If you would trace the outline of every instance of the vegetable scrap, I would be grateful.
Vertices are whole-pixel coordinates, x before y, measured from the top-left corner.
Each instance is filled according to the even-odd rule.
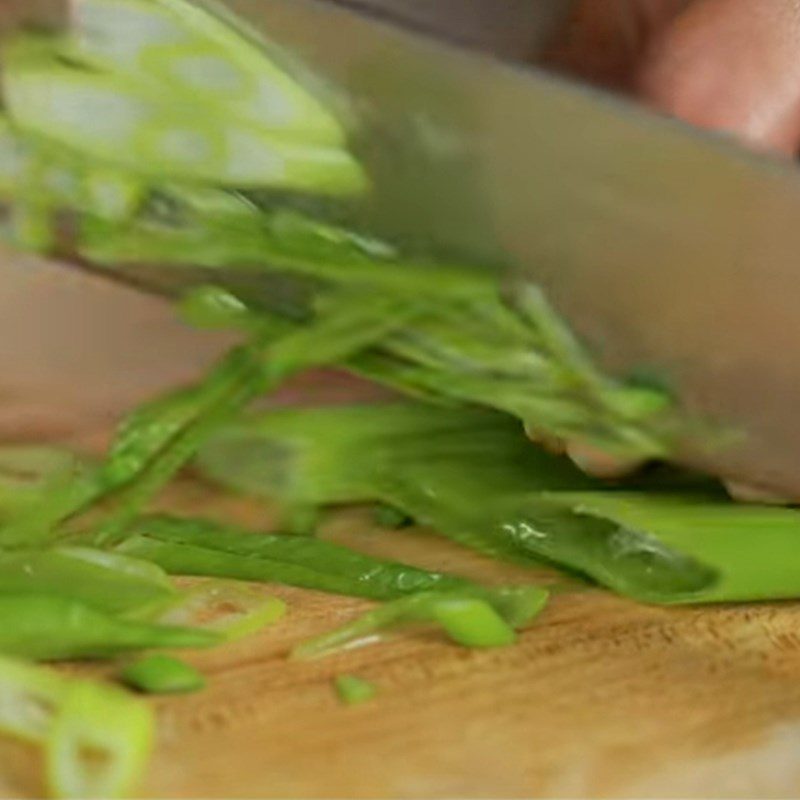
[[[162,654],[152,654],[126,665],[120,672],[120,680],[127,685],[142,692],[150,694],[168,694],[189,693],[202,690],[206,685],[206,681],[202,674],[184,661]]]
[[[336,691],[342,703],[352,706],[361,704],[371,700],[377,695],[377,687],[373,684],[366,680],[357,676],[344,674],[336,677],[334,683]]]

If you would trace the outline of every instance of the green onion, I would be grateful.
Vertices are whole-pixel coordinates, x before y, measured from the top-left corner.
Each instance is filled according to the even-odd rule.
[[[154,654],[130,663],[123,668],[119,676],[124,683],[133,688],[149,694],[174,694],[195,692],[204,688],[206,684],[205,677],[193,667],[184,662],[170,656]]]
[[[271,58],[266,44],[261,44],[239,21],[208,5],[179,0],[76,0],[67,50],[70,56],[84,61],[101,70],[155,82],[165,94],[180,97],[196,108],[200,102],[208,105],[207,114],[240,117],[286,140],[336,148],[344,143],[344,130],[336,118],[275,59]],[[285,54],[276,54],[281,61],[287,61]]]
[[[514,639],[514,630],[522,627],[532,620],[547,604],[548,592],[534,585],[495,589],[475,589],[445,592],[422,592],[384,604],[336,630],[322,635],[296,646],[292,652],[292,658],[305,659],[321,657],[340,650],[372,643],[385,632],[399,625],[426,623],[438,623],[453,642],[470,647],[489,647],[510,644]]]
[[[175,180],[250,188],[271,187],[325,194],[350,194],[363,192],[367,183],[359,165],[345,149],[279,136],[245,116],[233,117],[229,110],[200,102],[196,92],[170,96],[164,84],[153,83],[122,73],[108,73],[78,68],[60,58],[63,42],[56,38],[26,34],[18,36],[4,47],[3,92],[12,120],[22,131],[51,140],[80,154],[82,158],[114,165],[154,181]]]
[[[0,552],[0,595],[27,593],[53,595],[78,601],[103,612],[137,614],[147,613],[170,601],[176,595],[176,591],[165,572],[154,564],[115,553],[89,548],[71,546],[44,550]]]
[[[0,657],[0,732],[10,735],[28,742],[39,744],[43,742],[52,724],[52,720],[66,694],[68,685],[67,680],[54,671],[5,657]]]
[[[207,629],[221,634],[230,641],[252,635],[282,619],[286,614],[287,606],[281,599],[265,595],[256,587],[229,580],[209,580],[183,594],[158,620],[163,624]]]
[[[241,327],[250,327],[253,322],[258,323],[257,318],[241,300],[231,293],[213,285],[198,286],[185,295],[178,307],[178,313],[183,321],[197,328],[214,329],[225,329]]]
[[[0,594],[0,653],[35,660],[56,660],[107,657],[132,651],[155,648],[189,648],[206,647],[220,643],[221,637],[211,631],[151,624],[132,620],[105,613],[74,600],[53,595],[21,594]]]
[[[45,744],[46,771],[48,786],[54,797],[81,800],[85,798],[109,798],[129,796],[137,786],[145,769],[153,745],[154,731],[153,713],[145,703],[109,686],[77,681],[70,686],[56,714]]]
[[[349,675],[340,675],[335,678],[334,683],[336,691],[341,701],[347,705],[359,705],[373,699],[377,693],[377,689],[375,685],[368,681],[357,676]]]
[[[154,718],[148,706],[116,688],[102,684],[70,679],[52,670],[0,657],[0,731],[35,745],[44,745],[48,788],[51,796],[67,798],[115,798],[129,795],[140,781],[152,746]]]
[[[504,621],[488,603],[482,600],[469,598],[456,598],[437,603],[433,613],[436,621],[442,628],[450,639],[463,646],[477,648],[495,647],[513,644],[516,639],[514,629]]]
[[[75,474],[87,470],[88,464],[73,453],[64,449],[41,445],[2,445],[0,449],[0,516],[4,517],[19,512],[24,508],[39,502],[60,483],[70,480]]]
[[[464,588],[472,585],[464,579],[442,573],[430,572],[397,562],[385,561],[360,554],[332,543],[304,537],[276,534],[260,534],[208,521],[160,516],[140,519],[131,529],[129,537],[117,547],[120,552],[157,563],[170,573],[229,578],[261,582],[274,582],[331,592],[377,599],[391,599],[421,591]]]
[[[738,505],[695,493],[661,493],[629,492],[611,493],[548,494],[548,501],[569,509],[581,519],[606,524],[606,532],[599,556],[588,560],[582,568],[599,582],[615,590],[647,602],[666,603],[699,603],[788,599],[800,596],[800,561],[796,555],[800,550],[800,513],[796,509]],[[677,566],[696,579],[676,586],[661,586],[652,576],[667,567],[673,569]]]
[[[565,460],[551,457],[533,448],[518,423],[504,415],[483,409],[441,408],[422,403],[396,402],[380,404],[319,408],[287,408],[247,416],[217,432],[199,451],[196,462],[206,476],[233,490],[275,501],[291,508],[383,500],[413,517],[413,509],[393,502],[397,482],[416,479],[417,470],[446,471],[472,476],[480,493],[495,487],[508,491],[541,488],[591,488],[595,485]],[[481,475],[475,479],[478,465]]]

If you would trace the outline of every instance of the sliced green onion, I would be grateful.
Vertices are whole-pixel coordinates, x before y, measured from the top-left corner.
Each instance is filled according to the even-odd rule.
[[[124,683],[133,688],[149,694],[175,694],[196,692],[206,687],[206,681],[202,674],[190,665],[173,657],[160,654],[155,654],[140,659],[125,666],[119,676]]]
[[[457,598],[450,600],[444,600],[436,604],[433,614],[436,621],[443,629],[449,638],[462,646],[477,648],[495,647],[513,644],[517,638],[514,630],[486,601],[469,598]]]
[[[341,701],[347,705],[359,705],[373,699],[377,693],[377,689],[374,684],[360,677],[351,675],[340,675],[335,678],[334,684],[336,691]]]
[[[83,179],[83,190],[85,194],[87,207],[98,216],[116,220],[124,220],[133,216],[143,203],[147,190],[146,183],[140,179],[122,171],[98,168],[91,168]]]
[[[255,188],[264,187],[290,189],[319,194],[351,194],[363,192],[367,188],[366,177],[355,159],[344,149],[281,139],[243,119],[233,118],[202,105],[160,95],[158,87],[121,76],[95,72],[70,66],[59,59],[60,41],[40,36],[22,35],[6,46],[3,77],[4,96],[13,121],[21,130],[66,146],[88,159],[118,166],[156,181],[175,180]]]
[[[170,93],[196,105],[198,101],[217,108],[217,113],[238,116],[288,140],[324,146],[341,146],[344,142],[344,132],[340,123],[267,52],[267,48],[241,27],[241,23],[209,5],[176,0],[76,0],[67,50],[72,57],[78,57],[96,66],[124,73],[157,83],[165,93]]]
[[[336,630],[300,644],[292,650],[292,658],[305,659],[321,657],[337,651],[372,643],[397,625],[419,623],[439,623],[453,642],[471,647],[499,646],[513,642],[513,630],[523,627],[543,609],[549,597],[548,592],[536,586],[526,586],[496,589],[481,589],[447,592],[422,592],[384,604]]]
[[[114,798],[131,795],[140,781],[153,745],[154,731],[154,714],[146,703],[112,687],[80,681],[71,685],[56,715],[48,735],[45,748],[47,782],[53,796],[78,800]]]
[[[229,580],[209,580],[189,591],[159,619],[164,624],[208,629],[221,634],[228,640],[234,640],[254,634],[283,618],[287,610],[286,604],[278,598],[266,596],[260,588]]]
[[[0,732],[13,736],[32,743],[42,743],[47,735],[55,715],[66,694],[69,682],[55,671],[5,657],[0,657]]]

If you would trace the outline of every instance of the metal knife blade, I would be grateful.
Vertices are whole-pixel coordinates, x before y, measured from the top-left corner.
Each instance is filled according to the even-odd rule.
[[[226,0],[226,4],[318,77],[357,115],[359,134],[355,146],[376,183],[372,199],[348,220],[413,247],[492,268],[507,266],[539,284],[607,369],[621,375],[643,367],[666,376],[686,412],[733,427],[743,435],[737,443],[719,450],[689,437],[675,457],[729,478],[749,482],[800,498],[800,366],[794,365],[793,348],[800,338],[800,173],[793,164],[750,153],[731,142],[659,116],[620,99],[511,60],[545,39],[565,3],[538,3],[524,31],[481,44],[477,26],[456,29],[462,46],[445,41],[447,30],[414,0],[357,0],[347,3],[316,0]],[[523,20],[520,4],[511,1],[493,6]],[[15,4],[26,16],[46,8],[20,0]],[[471,4],[485,15],[487,3]]]

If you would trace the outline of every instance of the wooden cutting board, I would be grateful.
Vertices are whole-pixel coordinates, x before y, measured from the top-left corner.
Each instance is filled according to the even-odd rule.
[[[450,646],[435,635],[411,635],[309,664],[287,661],[286,652],[297,641],[341,623],[367,607],[363,602],[277,587],[263,589],[287,599],[291,610],[285,620],[259,635],[218,651],[192,655],[192,660],[209,676],[210,687],[201,694],[159,701],[159,744],[144,791],[150,797],[448,798],[453,797],[800,797],[800,603],[707,609],[663,609],[640,606],[598,590],[576,589],[559,594],[516,646],[481,653]],[[144,391],[178,377],[217,348],[218,342],[191,340],[172,326],[163,307],[75,278],[69,289],[39,283],[39,273],[16,274],[0,283],[0,313],[26,308],[26,330],[39,337],[35,349],[21,341],[0,356],[0,438],[59,439],[95,447],[106,437],[113,412]],[[477,558],[425,532],[383,533],[375,530],[367,513],[356,511],[339,514],[326,527],[325,536],[367,551],[494,581],[530,579],[530,573]],[[268,525],[269,511],[188,481],[170,491],[167,507],[257,526]],[[22,746],[0,745],[0,789],[6,797],[36,796],[40,791],[38,756]],[[379,697],[363,707],[342,707],[331,688],[332,678],[346,672],[363,676],[379,686]],[[66,417],[61,396],[70,396]]]

